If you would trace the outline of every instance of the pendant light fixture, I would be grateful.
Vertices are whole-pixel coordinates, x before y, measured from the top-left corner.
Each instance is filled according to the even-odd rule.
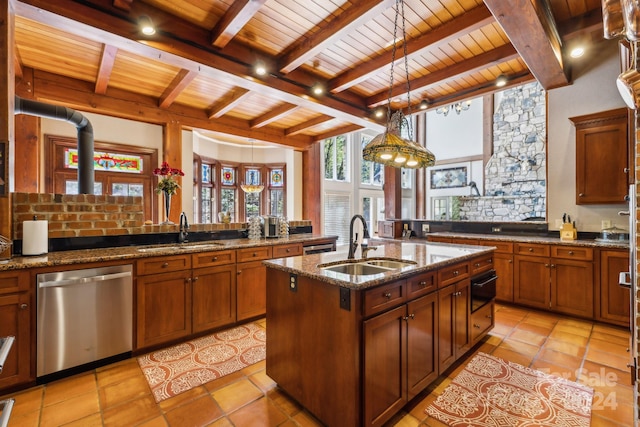
[[[260,182],[256,182],[254,173],[249,174],[250,179],[250,183],[242,183],[240,186],[242,190],[246,193],[259,193],[263,191],[264,187]],[[251,154],[252,154],[251,158],[252,166],[254,159],[253,154],[254,146],[254,142],[252,139]],[[245,172],[245,179],[246,177],[246,170]]]
[[[391,116],[391,101],[394,77],[394,66],[396,54],[398,21],[399,16],[402,20],[402,40],[404,52],[404,62],[407,86],[408,114],[411,114],[410,108],[411,102],[405,27],[404,6],[404,0],[396,0],[396,11],[394,23],[392,58],[391,63],[389,93],[387,107],[387,127],[384,133],[378,135],[371,140],[363,150],[363,159],[398,168],[424,168],[435,164],[435,155],[421,145],[411,141],[412,135],[411,128],[407,119],[400,109]],[[409,139],[401,138],[402,132],[405,127],[408,131]]]

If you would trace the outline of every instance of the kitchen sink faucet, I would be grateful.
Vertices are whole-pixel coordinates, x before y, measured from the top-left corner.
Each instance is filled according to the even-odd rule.
[[[354,259],[355,253],[359,245],[357,241],[358,239],[357,232],[354,239],[354,233],[353,229],[355,220],[358,219],[360,220],[363,226],[363,257],[367,255],[365,253],[376,248],[368,248],[368,244],[364,243],[364,239],[369,239],[370,237],[367,225],[365,220],[363,216],[359,214],[355,214],[352,218],[350,222],[349,239],[349,246],[348,259]]]
[[[187,218],[187,217],[184,211],[180,214],[179,227],[179,234],[178,239],[179,243],[182,243],[187,242],[188,232],[189,226]]]

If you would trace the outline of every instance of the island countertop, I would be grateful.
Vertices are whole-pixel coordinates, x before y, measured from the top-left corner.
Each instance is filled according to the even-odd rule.
[[[485,254],[490,253],[496,248],[444,243],[420,242],[415,241],[409,242],[393,240],[371,239],[368,247],[376,247],[376,250],[369,252],[368,260],[386,259],[412,261],[416,263],[405,267],[378,274],[357,276],[326,270],[318,266],[338,264],[344,262],[351,262],[364,261],[363,259],[347,260],[348,247],[340,248],[335,252],[268,260],[262,262],[268,267],[311,278],[333,285],[354,289],[364,289],[436,269],[470,259]],[[355,253],[359,257],[360,249]]]

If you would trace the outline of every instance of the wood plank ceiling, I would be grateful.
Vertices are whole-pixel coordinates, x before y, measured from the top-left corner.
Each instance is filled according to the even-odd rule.
[[[505,75],[512,86],[536,78],[546,90],[571,83],[570,67],[566,64],[567,48],[573,40],[602,38],[601,0],[404,0],[407,62],[411,94],[408,98],[403,56],[404,46],[397,46],[393,88],[389,89],[394,34],[395,0],[55,0],[24,0],[17,2],[15,36],[18,85],[24,70],[33,70],[33,96],[39,99],[80,109],[155,123],[176,119],[188,128],[200,129],[232,138],[261,140],[302,149],[319,139],[366,127],[382,131],[385,117],[377,119],[373,113],[391,100],[391,108],[415,112],[425,99],[431,108],[495,91],[495,78]],[[145,37],[137,26],[141,16],[149,16],[158,29],[155,35]],[[265,76],[256,75],[253,68],[259,61],[269,70]],[[313,95],[312,88],[318,84],[327,89],[323,95]],[[402,37],[401,21],[395,37]]]

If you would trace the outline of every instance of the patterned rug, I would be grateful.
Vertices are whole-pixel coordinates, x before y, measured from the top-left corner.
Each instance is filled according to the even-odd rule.
[[[478,427],[513,426],[590,426],[593,390],[583,385],[556,376],[550,375],[483,353],[478,353],[426,411],[429,415],[450,426]]]
[[[266,330],[253,322],[161,350],[139,357],[138,362],[157,402],[164,400],[203,384],[234,372],[265,359],[266,353]]]

